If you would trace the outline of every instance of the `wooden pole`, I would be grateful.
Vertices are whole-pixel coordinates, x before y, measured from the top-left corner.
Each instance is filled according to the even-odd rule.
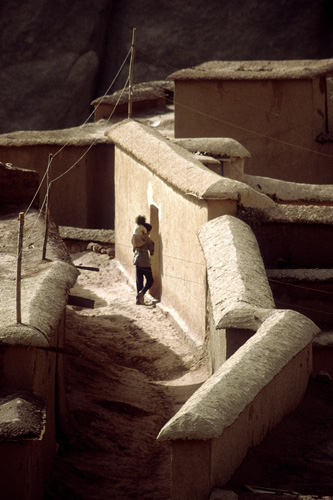
[[[17,262],[17,267],[16,290],[16,319],[17,323],[21,323],[21,278],[22,256],[23,242],[24,220],[24,212],[20,212],[19,217],[19,234],[18,239]]]
[[[50,181],[49,183],[50,176],[50,172],[51,164],[53,156],[52,154],[49,154],[49,159],[47,171],[46,176],[47,183],[46,199],[45,220],[45,229],[44,242],[43,247],[42,260],[45,260],[48,236],[49,223],[50,215]]]
[[[135,36],[136,28],[133,28],[132,40],[131,53],[130,65],[129,72],[129,91],[128,112],[128,118],[132,118],[132,111],[133,91],[133,70],[134,66],[135,50]]]

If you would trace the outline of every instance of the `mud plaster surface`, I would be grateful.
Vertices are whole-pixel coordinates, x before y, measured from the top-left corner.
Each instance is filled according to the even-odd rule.
[[[65,373],[69,421],[69,434],[61,440],[52,480],[48,487],[47,499],[97,500],[158,499],[170,499],[170,444],[156,441],[156,437],[160,429],[207,376],[207,367],[200,353],[194,351],[192,346],[186,344],[172,322],[152,301],[146,300],[147,306],[136,306],[134,289],[119,271],[116,262],[105,255],[92,252],[73,254],[74,264],[98,267],[98,272],[82,270],[72,294],[95,300],[95,309],[82,309],[76,306],[67,306],[66,319]]]
[[[84,252],[73,255],[74,264],[98,267],[100,272],[80,270],[81,274],[71,293],[95,300],[95,309],[85,309],[67,305],[67,322],[65,368],[68,409],[68,434],[59,439],[59,450],[45,500],[170,500],[170,443],[156,441],[156,436],[162,427],[207,376],[206,360],[185,343],[169,318],[152,301],[145,306],[135,306],[135,291],[120,272],[116,262],[104,254]],[[240,500],[269,500],[272,496],[244,492],[243,485],[255,485],[294,491],[304,495],[329,496],[333,498],[332,468],[333,464],[333,384],[320,384],[314,380],[310,384],[307,396],[297,411],[287,418],[257,447],[252,449],[226,488],[236,492]],[[285,498],[274,495],[277,500]]]

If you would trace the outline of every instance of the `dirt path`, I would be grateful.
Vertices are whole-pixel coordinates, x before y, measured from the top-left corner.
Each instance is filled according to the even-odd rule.
[[[48,489],[47,500],[103,500],[107,499],[118,500],[162,500],[170,498],[169,483],[170,450],[168,443],[160,443],[155,440],[159,430],[185,400],[207,376],[205,364],[191,344],[184,342],[179,332],[165,314],[153,304],[146,306],[137,306],[133,289],[119,272],[117,264],[106,255],[91,252],[72,255],[76,265],[99,267],[99,272],[83,270],[72,293],[95,301],[95,309],[83,309],[73,306],[67,306],[66,349],[73,354],[65,357],[65,371],[68,402],[70,435],[61,444],[55,466],[53,480]]]

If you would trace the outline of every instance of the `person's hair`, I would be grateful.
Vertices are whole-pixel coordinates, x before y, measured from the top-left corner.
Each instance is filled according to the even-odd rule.
[[[143,224],[147,231],[148,232],[150,232],[152,229],[152,225],[148,223],[145,223]]]
[[[138,215],[135,219],[136,224],[140,225],[144,225],[146,222],[146,217],[141,215]]]

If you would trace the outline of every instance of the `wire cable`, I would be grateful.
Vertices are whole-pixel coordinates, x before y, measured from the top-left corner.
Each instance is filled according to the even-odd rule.
[[[86,155],[90,150],[96,143],[97,143],[98,139],[97,137],[90,145],[88,148],[74,164],[64,172],[54,179],[50,181],[50,185],[69,173]],[[128,84],[129,78],[127,78],[125,85],[122,90],[117,101],[115,106],[110,114],[107,119],[107,123],[109,122],[117,107]]]
[[[294,144],[284,140],[269,136],[251,129],[245,127],[223,119],[221,118],[204,112],[187,105],[175,101],[170,98],[166,97],[166,100],[175,105],[190,111],[194,113],[216,121],[225,124],[261,138],[265,139],[296,149],[309,153],[326,157],[333,158],[333,155],[308,148],[300,145]],[[301,127],[303,125],[295,124],[295,126]],[[159,97],[156,93],[155,96]]]
[[[104,94],[100,99],[98,103],[93,110],[89,115],[83,124],[78,127],[71,138],[57,151],[52,156],[51,161],[48,162],[47,168],[31,201],[25,212],[26,215],[28,213],[38,194],[50,168],[53,158],[57,156],[71,141],[81,130],[86,124],[94,114],[96,110],[102,104],[103,100],[108,94],[110,90],[114,84],[122,70],[128,58],[131,53],[131,48],[127,54],[116,75]],[[111,113],[107,121],[109,121],[113,113]],[[113,112],[114,112],[119,100],[118,100]],[[125,85],[125,87],[128,82],[128,78]],[[86,151],[88,152],[90,148]],[[83,158],[81,157],[79,161]]]

